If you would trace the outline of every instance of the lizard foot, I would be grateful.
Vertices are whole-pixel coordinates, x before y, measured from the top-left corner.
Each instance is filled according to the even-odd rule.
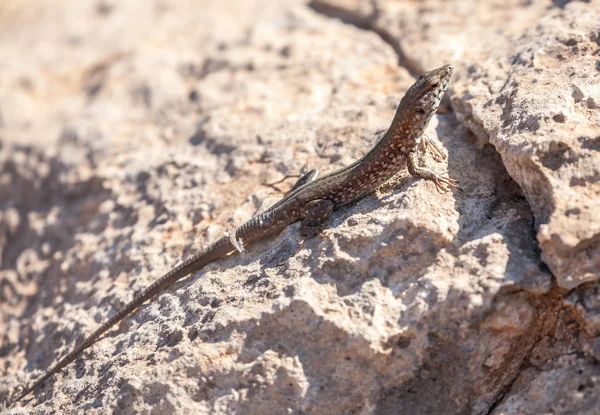
[[[458,186],[458,181],[444,175],[447,173],[439,174],[428,168],[419,166],[419,160],[416,152],[412,152],[409,157],[408,166],[408,170],[411,176],[433,181],[438,191],[444,193],[453,188],[458,190],[462,190]]]
[[[434,178],[429,179],[434,182],[437,190],[441,193],[445,193],[451,189],[455,189],[461,191],[463,190],[458,186],[459,181],[451,178],[436,174]]]

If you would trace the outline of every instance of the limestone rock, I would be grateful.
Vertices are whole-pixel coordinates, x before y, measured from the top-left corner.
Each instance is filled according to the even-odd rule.
[[[463,191],[439,194],[433,184],[400,173],[374,194],[336,212],[327,230],[317,237],[302,239],[293,224],[277,237],[215,263],[176,284],[119,325],[11,413],[126,413],[275,414],[520,413],[536,410],[595,413],[600,352],[596,275],[597,230],[594,213],[597,170],[596,73],[591,69],[597,2],[449,2],[295,1],[54,1],[5,1],[0,7],[0,288],[0,403],[7,403],[18,387],[35,379],[111,315],[180,260],[275,202],[282,194],[266,185],[309,166],[327,173],[363,155],[387,128],[400,98],[419,72],[450,61],[457,65],[450,110],[435,117],[426,133],[448,151],[447,161],[429,161],[433,168],[460,180]],[[538,65],[555,65],[553,70],[537,71]],[[292,185],[291,179],[278,186],[283,192]]]
[[[492,52],[487,60],[470,65],[456,84],[454,102],[458,118],[470,126],[480,139],[490,141],[501,154],[508,172],[522,187],[535,215],[542,258],[556,277],[560,286],[570,289],[588,281],[597,281],[600,277],[600,154],[600,105],[595,105],[600,99],[600,68],[597,55],[600,45],[600,9],[587,4],[575,3],[562,10],[558,9],[552,11],[538,21],[537,25],[525,31],[504,53]]]

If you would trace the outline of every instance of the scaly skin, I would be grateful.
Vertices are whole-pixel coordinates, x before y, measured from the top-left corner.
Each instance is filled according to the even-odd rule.
[[[136,310],[139,306],[166,289],[180,279],[229,254],[242,249],[242,245],[248,245],[280,232],[291,223],[302,220],[300,231],[304,235],[312,235],[318,232],[334,210],[353,201],[376,187],[388,178],[407,167],[411,175],[433,181],[438,189],[444,191],[448,188],[457,188],[455,180],[440,175],[419,165],[420,154],[429,149],[439,157],[445,157],[444,153],[429,139],[422,134],[436,111],[449,83],[453,69],[449,64],[440,68],[425,73],[411,86],[402,99],[388,131],[365,156],[353,163],[317,180],[318,171],[314,170],[301,177],[296,185],[276,204],[239,227],[232,237],[223,237],[175,267],[143,291],[96,330],[72,351],[17,397],[18,401],[41,386],[44,382],[73,361],[114,325]]]

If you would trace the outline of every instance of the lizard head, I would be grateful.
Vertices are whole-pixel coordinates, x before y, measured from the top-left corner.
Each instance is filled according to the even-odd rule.
[[[453,71],[453,65],[444,65],[444,66],[422,74],[414,84],[409,89],[406,93],[402,101],[406,101],[408,107],[412,108],[418,118],[424,118],[429,119],[436,111],[445,92],[448,87]]]
[[[443,96],[448,87],[453,71],[453,65],[444,65],[444,66],[422,74],[412,86],[407,91],[405,95],[402,99],[396,115],[396,121],[404,125],[400,128],[410,132],[410,137],[415,138],[421,136],[431,118],[437,110]]]

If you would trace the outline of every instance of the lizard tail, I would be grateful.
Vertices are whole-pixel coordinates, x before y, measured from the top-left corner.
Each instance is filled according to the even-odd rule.
[[[214,243],[190,257],[180,264],[172,269],[144,290],[97,329],[72,351],[62,359],[29,387],[24,390],[14,401],[17,402],[42,385],[48,379],[72,362],[87,348],[92,345],[95,341],[114,325],[137,309],[142,304],[170,286],[177,281],[191,273],[199,270],[203,267],[235,250],[235,249],[229,237],[222,237]]]

